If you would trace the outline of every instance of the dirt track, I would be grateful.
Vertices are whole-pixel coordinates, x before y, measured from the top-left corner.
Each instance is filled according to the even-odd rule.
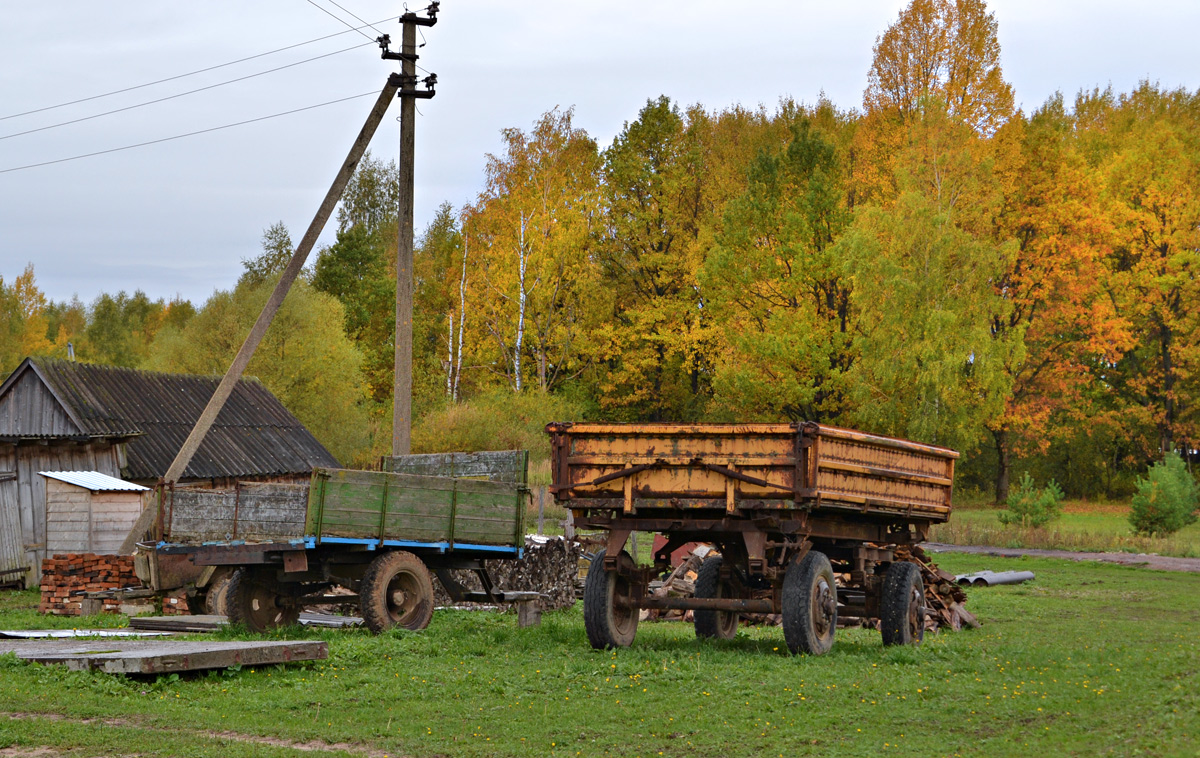
[[[1098,561],[1133,566],[1141,566],[1158,570],[1200,573],[1200,559],[1163,556],[1155,554],[1080,552],[1040,549],[1029,549],[976,546],[965,546],[926,542],[922,544],[925,550],[931,552],[956,552],[1007,557],[1019,557],[1023,556],[1053,558],[1080,561]]]

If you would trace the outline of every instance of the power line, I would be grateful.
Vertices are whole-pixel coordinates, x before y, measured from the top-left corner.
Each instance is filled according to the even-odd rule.
[[[156,85],[230,66],[318,42],[345,34],[352,30],[361,32],[361,28],[351,27],[349,30],[338,32],[232,61],[161,79],[83,98],[0,117],[1,121],[60,108]],[[380,24],[399,18],[392,16],[374,23]],[[372,24],[366,24],[371,28],[376,28]]]
[[[372,91],[364,93],[309,106],[256,118],[140,143],[59,159],[5,169],[0,169],[1,174],[72,161],[161,143],[267,120],[352,100],[379,93]]]
[[[325,0],[340,9],[361,23],[367,25],[379,34],[383,34],[380,30],[352,12],[334,0]]]
[[[347,48],[260,72],[209,85],[180,93],[92,115],[6,135],[0,136],[0,141],[20,136],[56,128],[163,102],[261,76],[363,47],[371,43],[362,43]]]
[[[368,39],[372,39],[370,36],[361,31],[361,28],[354,27],[343,19],[338,16],[327,9],[322,7],[312,0],[306,0],[309,4],[325,13],[346,26],[350,29],[356,31]]]

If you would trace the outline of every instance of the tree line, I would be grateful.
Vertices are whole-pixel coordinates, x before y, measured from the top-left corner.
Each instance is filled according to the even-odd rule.
[[[420,237],[415,256],[414,407],[431,429],[471,402],[509,397],[529,415],[529,395],[554,397],[554,412],[621,421],[819,421],[946,445],[963,451],[960,483],[1006,498],[1010,478],[1028,471],[1076,496],[1124,496],[1147,465],[1171,449],[1193,450],[1200,433],[1200,94],[1144,83],[1128,94],[1099,89],[1052,98],[1028,114],[1018,109],[1001,69],[996,20],[981,0],[914,0],[877,40],[861,110],[783,100],[775,109],[682,107],[665,97],[649,100],[606,148],[575,125],[572,109],[553,109],[525,129],[504,129],[502,151],[486,157],[484,190],[462,209],[445,204]],[[287,330],[277,324],[252,368],[344,460],[367,460],[388,444],[394,327],[396,166],[369,158],[362,163],[338,210],[336,242],[321,250],[286,305]],[[0,333],[10,333],[0,358],[8,369],[25,354],[61,353],[70,338],[80,359],[169,370],[222,372],[292,248],[286,228],[277,223],[233,291],[216,293],[200,310],[183,301],[152,301],[142,293],[102,295],[90,305],[45,302],[28,270],[0,288]]]

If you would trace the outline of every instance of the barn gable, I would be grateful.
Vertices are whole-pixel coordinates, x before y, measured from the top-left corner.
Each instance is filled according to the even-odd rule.
[[[0,387],[0,438],[70,437],[83,436],[84,432],[79,423],[72,419],[66,408],[30,361],[26,360]]]
[[[122,475],[133,481],[152,482],[164,475],[218,385],[220,377],[171,374],[43,358],[26,359],[0,388],[0,440],[60,438],[82,441],[92,439],[124,442],[125,459],[122,463]],[[337,461],[288,410],[257,379],[240,380],[182,477],[186,480],[306,476],[315,467],[337,467]]]

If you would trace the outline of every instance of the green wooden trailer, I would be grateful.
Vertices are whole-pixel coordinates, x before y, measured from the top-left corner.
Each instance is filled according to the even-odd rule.
[[[528,600],[537,593],[496,590],[483,565],[484,559],[519,559],[524,552],[524,516],[527,500],[527,450],[423,455],[384,458],[382,471],[316,469],[309,484],[247,484],[228,489],[159,487],[159,542],[146,546],[153,557],[146,569],[156,590],[181,586],[181,578],[192,575],[191,590],[209,612],[222,613],[258,632],[295,622],[304,606],[357,603],[367,625],[376,632],[397,626],[418,630],[428,625],[433,611],[432,574],[436,574],[452,599],[501,603]],[[454,570],[470,570],[478,574],[483,590],[467,591],[453,574]]]

